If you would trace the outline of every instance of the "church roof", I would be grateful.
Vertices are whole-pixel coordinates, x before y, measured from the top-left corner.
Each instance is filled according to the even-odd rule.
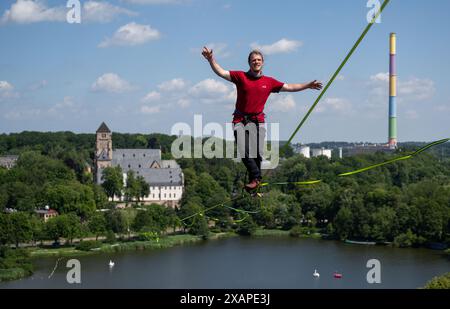
[[[98,128],[96,132],[99,133],[111,133],[110,129],[109,129],[105,123],[106,122],[102,122],[102,123],[99,128]]]
[[[151,168],[152,164],[156,161],[161,166],[161,150],[157,149],[113,149],[113,155],[112,166],[120,166],[124,171],[127,167],[133,170],[137,170],[143,168]]]
[[[182,177],[182,170],[178,168],[167,168],[163,169],[143,169],[135,170],[135,176],[143,176],[146,182],[151,186],[179,186],[183,184]]]
[[[161,149],[114,149],[113,154],[112,166],[120,166],[123,172],[126,173],[130,170],[134,171],[136,176],[143,176],[146,182],[150,184],[150,186],[177,186],[182,185],[182,170],[176,162],[175,160],[161,160]]]

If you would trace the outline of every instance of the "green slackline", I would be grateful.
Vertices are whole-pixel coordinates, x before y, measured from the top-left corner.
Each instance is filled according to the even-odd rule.
[[[426,145],[408,155],[403,156],[396,158],[380,163],[368,166],[363,168],[348,172],[339,174],[336,176],[341,177],[353,175],[360,173],[382,166],[398,161],[410,159],[411,158],[431,147],[439,145],[449,141],[450,137],[445,139],[439,140]],[[323,182],[323,180],[308,180],[310,181],[290,182],[278,182],[270,183],[266,182],[261,184],[260,186],[279,185],[285,185],[289,184],[300,185],[310,185],[318,183]]]
[[[216,208],[220,206],[225,206],[225,204],[230,202],[238,200],[244,197],[245,197],[244,193],[233,198],[228,199],[222,202],[209,207],[204,210],[201,211],[193,214],[182,219],[181,218],[181,222],[201,214],[203,214],[206,212]],[[227,205],[226,207],[228,207]]]

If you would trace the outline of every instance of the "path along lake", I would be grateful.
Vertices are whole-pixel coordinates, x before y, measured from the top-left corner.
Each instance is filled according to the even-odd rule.
[[[0,288],[121,288],[182,289],[244,289],[249,288],[272,289],[281,289],[360,288],[364,289],[387,288],[416,288],[424,286],[427,281],[434,277],[450,271],[450,260],[442,251],[420,248],[395,248],[383,246],[357,245],[325,240],[284,237],[235,237],[226,239],[215,240],[158,250],[132,251],[76,257],[81,262],[81,284],[69,284],[66,280],[67,271],[66,263],[70,258],[61,259],[52,277],[48,278],[55,267],[57,258],[42,258],[35,261],[36,268],[33,276],[20,280],[0,283]],[[370,259],[378,259],[381,264],[381,283],[368,284],[367,273],[371,270],[365,266]],[[335,271],[342,274],[342,279],[336,279],[333,275]],[[320,274],[319,278],[313,277],[314,269]],[[116,264],[111,268],[108,264],[111,259]]]

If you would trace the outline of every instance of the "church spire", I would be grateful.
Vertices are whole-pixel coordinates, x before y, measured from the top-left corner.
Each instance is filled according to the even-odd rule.
[[[97,130],[96,133],[111,133],[110,129],[109,129],[105,123],[106,122],[102,122],[100,126]]]

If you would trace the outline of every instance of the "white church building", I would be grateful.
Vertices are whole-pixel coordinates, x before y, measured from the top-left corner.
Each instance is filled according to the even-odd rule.
[[[175,160],[161,160],[161,149],[112,149],[112,133],[103,121],[96,133],[96,144],[95,163],[96,181],[99,185],[102,181],[102,172],[107,167],[113,167],[120,166],[123,172],[124,184],[126,184],[127,172],[131,170],[134,171],[136,176],[142,176],[149,185],[149,195],[143,198],[143,202],[148,203],[155,203],[173,207],[178,207],[184,190],[184,176],[182,170]],[[124,196],[116,198],[122,201]]]

